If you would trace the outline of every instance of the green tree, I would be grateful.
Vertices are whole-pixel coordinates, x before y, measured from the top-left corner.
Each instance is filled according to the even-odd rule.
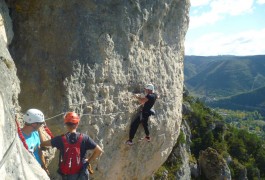
[[[260,170],[262,178],[263,177],[265,177],[265,150],[263,147],[259,149],[256,156],[256,161],[257,165]]]

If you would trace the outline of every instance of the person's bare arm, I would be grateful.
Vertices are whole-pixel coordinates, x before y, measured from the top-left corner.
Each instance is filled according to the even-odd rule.
[[[41,147],[50,146],[51,146],[51,139],[46,141],[41,142]]]
[[[43,128],[43,126],[41,126],[38,130],[39,135],[40,139],[41,144],[43,142],[44,142]]]
[[[140,104],[143,104],[149,100],[145,97],[144,98],[140,97],[139,96],[138,100]]]
[[[92,155],[90,157],[89,156],[87,160],[90,164],[91,161],[93,161],[102,154],[103,150],[97,145],[93,151]]]
[[[140,101],[138,102],[143,105],[144,103],[148,101],[148,99],[146,97],[139,94],[135,94],[134,97],[138,99],[136,100]]]

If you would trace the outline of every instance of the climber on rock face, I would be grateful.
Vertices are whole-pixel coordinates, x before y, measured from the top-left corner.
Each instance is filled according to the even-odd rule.
[[[25,147],[36,159],[45,171],[49,174],[46,164],[45,159],[41,150],[40,147],[41,142],[40,137],[41,135],[38,131],[41,126],[45,123],[43,114],[40,110],[36,109],[30,109],[24,114],[23,119],[25,123],[25,124],[23,128],[21,128],[21,132],[19,132],[19,136],[23,143]]]
[[[80,119],[78,115],[74,112],[68,112],[64,118],[64,124],[67,129],[67,133],[53,138],[51,140],[45,141],[40,146],[50,146],[55,147],[60,150],[59,163],[59,168],[58,172],[62,177],[63,180],[87,180],[89,177],[89,173],[93,173],[90,167],[91,167],[89,163],[99,157],[103,151],[88,135],[81,133],[77,132],[76,130],[78,126]],[[93,150],[91,156],[85,158],[87,150]]]
[[[126,142],[127,145],[133,145],[133,143],[132,141],[134,137],[139,125],[142,123],[146,135],[143,139],[147,140],[149,143],[151,139],[148,127],[148,120],[150,115],[154,115],[155,111],[151,109],[153,106],[155,102],[158,97],[157,94],[154,93],[154,85],[152,84],[147,84],[144,89],[145,91],[145,96],[142,96],[138,94],[133,97],[136,97],[141,105],[143,105],[143,107],[141,111],[137,116],[132,122],[130,127],[129,138]]]

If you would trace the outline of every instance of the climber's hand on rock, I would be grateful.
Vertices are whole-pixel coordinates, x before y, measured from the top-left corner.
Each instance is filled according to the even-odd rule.
[[[140,96],[140,94],[134,94],[133,97],[135,98],[139,98]]]

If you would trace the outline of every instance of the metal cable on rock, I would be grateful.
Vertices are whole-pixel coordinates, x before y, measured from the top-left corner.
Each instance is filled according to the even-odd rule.
[[[102,114],[92,114],[90,113],[82,114],[82,116],[102,116],[113,115],[111,114],[116,115],[122,113],[126,113],[124,112],[120,112],[122,111],[114,113]]]
[[[104,116],[114,114],[118,114],[123,113],[125,112],[121,112],[121,111],[116,113],[102,114],[94,114],[90,113],[82,114],[82,116]],[[87,101],[89,102],[80,103],[76,103],[69,105],[70,107],[73,106],[88,104],[90,103],[104,101],[108,99],[99,99],[101,100]],[[61,115],[65,114],[65,112],[63,112],[61,113],[56,115],[49,118],[45,119],[45,121],[50,120]],[[121,97],[113,97],[113,99],[116,99]],[[171,103],[175,103],[175,101],[170,101],[170,103],[173,102]],[[162,102],[168,104],[169,102],[169,101],[167,102]]]
[[[61,115],[66,114],[64,112],[59,114],[58,114],[52,117],[45,119],[45,121],[52,119]]]

